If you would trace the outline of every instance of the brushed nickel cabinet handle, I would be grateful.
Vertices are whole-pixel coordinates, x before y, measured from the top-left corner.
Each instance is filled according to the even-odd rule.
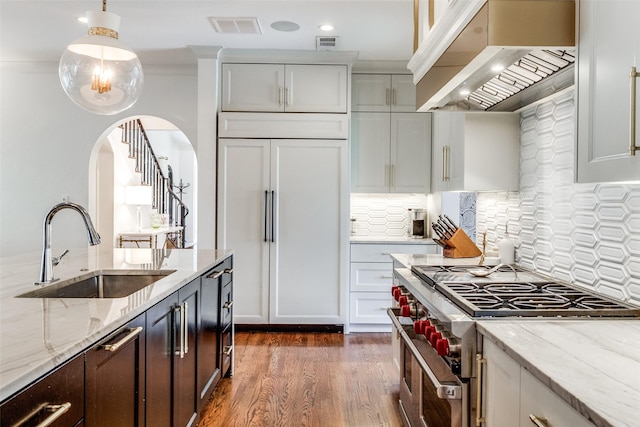
[[[229,268],[224,270],[224,274],[232,274],[234,270],[232,269],[234,268]]]
[[[534,415],[535,414],[531,414],[530,413],[529,418],[534,425],[538,427],[548,427],[547,420],[544,418],[539,418]]]
[[[445,152],[444,171],[445,169],[444,177],[444,181],[449,181],[450,179],[450,148],[447,144],[444,148],[445,148]]]
[[[225,309],[230,309],[233,305],[233,301],[229,301],[227,302],[223,305],[224,310]]]
[[[482,401],[481,397],[482,391],[482,366],[486,363],[486,359],[482,358],[482,355],[478,353],[476,356],[477,376],[476,393],[476,427],[480,427],[485,420],[482,414]]]
[[[43,409],[47,411],[52,411],[52,414],[47,417],[47,418],[37,425],[37,427],[46,427],[52,424],[72,407],[71,402],[67,402],[59,405],[46,405]]]
[[[225,351],[224,352],[225,356],[230,356],[233,350],[233,345],[228,347],[227,347]]]
[[[205,277],[209,279],[214,279],[214,280],[220,277],[225,273],[224,269],[223,271],[213,271],[215,272],[207,276]]]
[[[283,96],[284,88],[280,87],[278,90],[278,104],[280,107],[283,103]]]
[[[175,323],[175,318],[178,318],[180,322],[180,325],[177,331],[176,335],[178,335],[177,339],[174,336],[174,345],[177,340],[177,345],[178,348],[174,350],[174,355],[179,356],[184,359],[184,350],[183,346],[184,342],[183,333],[184,329],[183,325],[184,321],[183,310],[183,305],[178,305],[173,308],[174,314],[175,316],[174,321]]]
[[[290,101],[289,88],[287,87],[286,86],[284,90],[285,92],[285,106],[289,106],[290,105]]]
[[[391,170],[390,177],[391,185],[389,185],[393,188],[395,188],[395,164],[392,164],[391,166]]]
[[[397,105],[397,99],[396,101],[397,96],[396,94],[397,92],[395,88],[392,91],[392,105]]]
[[[386,90],[385,101],[385,105],[390,105],[390,90],[388,87]]]
[[[442,177],[441,179],[444,183],[445,179],[446,165],[445,166],[446,160],[446,146],[443,145],[442,148]]]
[[[142,325],[138,327],[129,329],[129,333],[119,341],[113,344],[108,344],[103,346],[103,349],[107,351],[112,352],[118,351],[121,347],[133,339],[142,332],[143,328]]]
[[[189,350],[188,341],[188,303],[186,300],[183,304],[183,311],[182,309],[183,317],[183,330],[182,334],[183,346],[183,354],[185,355],[187,354]]]
[[[637,150],[640,149],[636,144],[636,80],[640,75],[636,70],[636,67],[631,67],[630,76],[630,155],[635,156]]]

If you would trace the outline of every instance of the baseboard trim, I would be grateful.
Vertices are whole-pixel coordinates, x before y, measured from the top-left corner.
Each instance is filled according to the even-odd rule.
[[[344,334],[344,325],[311,324],[235,324],[235,331],[251,331],[274,332],[318,332],[335,333]]]

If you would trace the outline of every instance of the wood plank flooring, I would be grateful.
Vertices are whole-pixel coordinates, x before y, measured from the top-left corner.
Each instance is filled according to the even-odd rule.
[[[332,427],[366,427],[383,426],[398,427],[402,425],[398,408],[399,376],[392,366],[391,333],[362,333],[345,335],[336,333],[298,332],[237,332],[235,339],[235,372],[233,378],[223,378],[217,387],[212,398],[203,409],[199,426],[214,427],[220,426],[293,427],[313,426]]]

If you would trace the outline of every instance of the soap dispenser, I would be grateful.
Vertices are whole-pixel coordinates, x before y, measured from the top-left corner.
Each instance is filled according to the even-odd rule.
[[[509,226],[505,225],[505,234],[498,244],[500,261],[502,264],[506,264],[511,265],[515,263],[515,246],[514,242],[510,237],[508,231],[508,227]]]

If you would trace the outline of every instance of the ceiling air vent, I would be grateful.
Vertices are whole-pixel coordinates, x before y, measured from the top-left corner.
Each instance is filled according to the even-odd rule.
[[[323,50],[334,50],[337,46],[337,42],[338,36],[316,36],[316,50],[320,51]]]
[[[208,17],[209,20],[216,31],[223,34],[262,34],[262,31],[258,22],[257,18],[251,17]]]

